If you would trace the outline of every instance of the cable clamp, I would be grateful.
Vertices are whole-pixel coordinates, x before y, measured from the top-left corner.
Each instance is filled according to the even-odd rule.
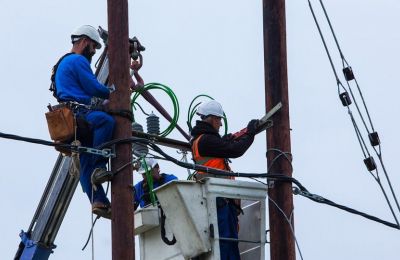
[[[111,149],[108,148],[99,150],[99,149],[92,148],[88,147],[78,147],[78,151],[79,153],[83,152],[92,154],[97,155],[103,156],[103,157],[107,158],[114,157],[112,158],[116,157],[115,152]]]
[[[293,194],[298,195],[300,195],[311,199],[318,202],[323,202],[325,199],[322,197],[318,195],[310,193],[307,191],[300,190],[298,187],[293,187],[292,190]]]

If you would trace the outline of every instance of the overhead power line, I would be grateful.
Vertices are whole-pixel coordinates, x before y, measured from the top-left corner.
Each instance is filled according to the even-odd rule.
[[[294,193],[308,198],[316,202],[326,204],[346,211],[385,225],[396,229],[400,229],[400,225],[389,222],[368,214],[356,210],[336,203],[320,196],[309,192],[297,179],[278,173],[252,173],[230,172],[213,168],[206,167],[202,165],[193,164],[181,161],[165,153],[160,147],[150,140],[134,137],[129,138],[113,140],[95,148],[100,149],[108,148],[116,144],[132,142],[130,143],[137,143],[142,145],[146,145],[152,150],[161,155],[158,159],[166,160],[184,168],[208,173],[223,176],[227,176],[251,178],[265,178],[272,181],[290,182],[297,186],[292,189]],[[17,136],[18,135],[7,134],[0,132],[0,138],[4,138],[49,146],[56,146],[61,144],[55,144],[51,142],[39,139]],[[63,147],[72,149],[79,152],[85,152],[79,146],[67,145],[63,144]],[[286,153],[280,152],[278,156],[281,156]],[[124,166],[132,162],[126,162]]]
[[[373,177],[379,186],[398,226],[399,224],[396,214],[384,188],[380,180],[378,168],[373,157],[372,157],[367,144],[369,143],[379,160],[379,164],[384,173],[385,178],[390,189],[391,195],[395,202],[399,215],[400,213],[400,206],[382,158],[382,152],[381,145],[378,134],[375,130],[373,123],[362,92],[352,69],[352,68],[346,59],[340,46],[323,1],[319,0],[322,10],[327,21],[342,62],[342,68],[347,87],[347,89],[340,81],[338,74],[334,65],[332,57],[328,48],[322,31],[310,0],[308,0],[309,7],[319,33],[334,74],[338,88],[338,93],[342,103],[346,108],[354,129],[364,157],[364,163],[372,177]],[[358,125],[350,106],[354,101],[359,118],[363,124],[369,140],[369,142],[366,142],[359,126]],[[359,105],[355,94],[352,89],[351,84],[354,83],[358,91],[359,99],[361,98],[363,111]],[[364,117],[364,113],[367,115],[369,125],[367,125],[367,121]],[[340,92],[342,88],[344,92]]]

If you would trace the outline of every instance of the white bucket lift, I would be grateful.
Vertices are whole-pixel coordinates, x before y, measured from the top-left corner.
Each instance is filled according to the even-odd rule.
[[[216,178],[204,178],[201,183],[192,181],[182,181],[174,180],[154,190],[166,216],[166,229],[170,229],[177,241],[176,245],[170,246],[163,244],[160,234],[160,228],[157,221],[152,221],[153,225],[136,223],[142,217],[142,223],[151,219],[157,219],[158,212],[154,207],[152,217],[145,216],[145,209],[135,213],[135,234],[140,234],[141,260],[160,259],[189,259],[197,256],[202,260],[220,260],[219,242],[216,199],[220,197],[236,199],[241,199],[244,215],[239,215],[239,249],[242,260],[265,259],[266,227],[265,212],[266,187],[258,183]],[[147,249],[157,253],[156,258],[151,258]]]
[[[177,242],[175,245],[170,246],[164,243],[161,237],[161,231],[159,209],[156,207],[151,206],[146,208],[137,210],[135,213],[135,229],[134,231],[135,235],[139,235],[140,253],[140,259],[144,260],[155,259],[185,260],[181,253],[181,252]],[[170,241],[172,238],[172,233],[169,227],[168,220],[166,220],[165,228],[166,230],[166,235]]]

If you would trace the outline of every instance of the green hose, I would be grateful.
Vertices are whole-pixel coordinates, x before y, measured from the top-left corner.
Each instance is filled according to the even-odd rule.
[[[196,113],[198,107],[201,103],[202,102],[198,102],[192,109],[192,106],[194,102],[197,98],[204,97],[206,97],[212,100],[214,100],[215,99],[210,96],[205,94],[201,94],[197,96],[191,101],[188,111],[187,120],[187,124],[190,132],[192,129],[192,122],[193,118]],[[224,119],[225,136],[228,132],[228,123],[227,118],[225,112],[224,114],[223,121]]]
[[[145,170],[146,180],[149,188],[150,200],[153,206],[155,206],[156,200],[155,193],[154,195],[153,189],[154,185],[153,184],[153,178],[152,173],[149,169],[147,164],[144,158],[142,158],[142,163],[144,167],[143,167]]]
[[[172,90],[167,86],[160,83],[148,83],[144,85],[144,87],[133,93],[133,96],[131,100],[131,107],[136,110],[135,103],[136,100],[145,90],[150,91],[148,90],[158,89],[163,91],[168,94],[172,102],[174,110],[173,116],[169,126],[163,131],[160,134],[160,136],[166,137],[166,136],[172,132],[172,131],[176,126],[177,125],[180,111],[179,110],[179,105],[178,100],[176,96]]]

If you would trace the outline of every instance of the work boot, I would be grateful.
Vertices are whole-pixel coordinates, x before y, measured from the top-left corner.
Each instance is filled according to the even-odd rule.
[[[110,204],[106,204],[99,202],[94,202],[92,205],[92,213],[104,218],[109,219],[111,219],[111,206]]]
[[[106,169],[102,168],[96,168],[93,172],[91,176],[91,181],[93,185],[99,185],[105,182],[110,181],[112,180],[113,174],[111,171],[107,171]]]

